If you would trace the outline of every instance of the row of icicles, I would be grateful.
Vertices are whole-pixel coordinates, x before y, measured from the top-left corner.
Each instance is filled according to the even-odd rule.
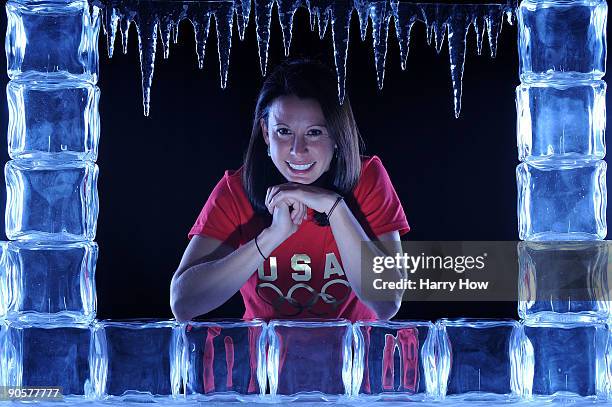
[[[338,94],[340,103],[344,98],[350,20],[354,9],[359,17],[361,39],[365,41],[368,25],[372,24],[374,54],[378,87],[382,90],[384,79],[384,70],[387,48],[387,35],[390,22],[394,22],[401,55],[401,68],[405,71],[410,41],[410,33],[415,22],[420,21],[426,25],[427,41],[440,53],[446,36],[448,42],[455,117],[459,117],[461,106],[462,81],[466,48],[466,36],[471,26],[476,32],[477,54],[481,54],[485,29],[487,34],[491,57],[495,57],[498,37],[505,15],[509,24],[513,23],[515,7],[513,3],[468,5],[458,4],[404,3],[397,0],[304,0],[254,0],[254,11],[261,72],[266,73],[271,18],[274,3],[276,3],[282,31],[285,56],[289,55],[294,14],[301,5],[309,10],[311,31],[318,27],[319,38],[324,39],[327,29],[331,29],[338,82]],[[251,0],[194,1],[124,0],[91,0],[94,5],[102,8],[104,29],[107,39],[108,53],[112,58],[117,30],[121,32],[123,52],[127,53],[128,34],[131,22],[135,24],[138,34],[142,80],[144,115],[149,116],[150,92],[153,77],[157,38],[161,38],[164,58],[168,58],[171,37],[177,44],[179,23],[185,19],[190,21],[194,29],[198,66],[203,67],[207,40],[212,16],[216,22],[221,87],[226,88],[229,65],[233,23],[235,18],[240,39],[244,39],[251,12]]]

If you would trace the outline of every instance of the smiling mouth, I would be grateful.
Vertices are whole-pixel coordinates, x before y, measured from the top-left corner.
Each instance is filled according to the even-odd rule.
[[[295,164],[288,161],[286,161],[286,162],[291,169],[298,171],[305,171],[310,169],[315,163],[316,162],[312,162],[307,164]]]

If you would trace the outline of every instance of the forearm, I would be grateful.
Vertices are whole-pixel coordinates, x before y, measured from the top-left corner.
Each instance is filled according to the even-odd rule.
[[[351,287],[359,299],[374,311],[380,319],[388,319],[395,315],[400,306],[403,290],[395,290],[389,293],[389,301],[374,301],[365,297],[361,279],[362,256],[365,264],[373,264],[374,257],[389,255],[373,245],[362,245],[362,241],[371,241],[345,202],[341,201],[335,209],[329,219],[331,228],[341,257],[345,273]],[[403,278],[403,271],[399,269],[386,269],[383,278],[388,281],[395,281]]]
[[[223,304],[237,292],[260,266],[264,260],[256,246],[254,239],[222,258],[193,265],[173,280],[171,284],[171,301],[173,313],[178,320],[189,320],[197,316],[207,313]],[[271,233],[266,229],[260,233],[257,239],[260,249],[268,256],[278,245]]]

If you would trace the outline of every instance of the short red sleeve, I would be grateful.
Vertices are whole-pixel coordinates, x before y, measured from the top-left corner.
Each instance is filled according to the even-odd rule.
[[[373,156],[362,162],[362,169],[360,178],[358,183],[354,190],[354,196],[359,206],[362,213],[369,225],[372,231],[376,236],[396,230],[398,230],[400,235],[407,233],[410,229],[402,206],[388,174],[379,157]]]
[[[195,235],[205,235],[219,240],[235,248],[239,247],[240,219],[239,212],[232,193],[229,182],[229,173],[226,171],[225,175],[217,184],[213,190],[190,231],[187,238],[191,239]]]

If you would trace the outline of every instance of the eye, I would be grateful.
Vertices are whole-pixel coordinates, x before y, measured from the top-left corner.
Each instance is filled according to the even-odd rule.
[[[278,134],[282,136],[286,136],[291,135],[291,131],[287,128],[281,127],[276,130]]]
[[[315,137],[323,135],[323,132],[319,129],[311,129],[305,134],[311,137]]]

